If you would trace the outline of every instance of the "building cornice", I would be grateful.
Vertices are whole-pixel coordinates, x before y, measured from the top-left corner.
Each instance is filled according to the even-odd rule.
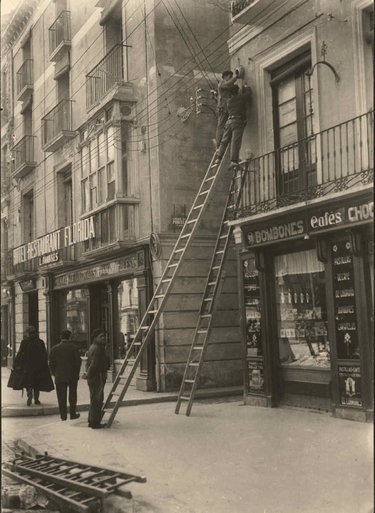
[[[9,50],[14,44],[21,34],[26,25],[29,21],[35,10],[38,5],[38,0],[22,0],[16,8],[7,26],[3,32],[2,37],[2,45],[5,50]]]

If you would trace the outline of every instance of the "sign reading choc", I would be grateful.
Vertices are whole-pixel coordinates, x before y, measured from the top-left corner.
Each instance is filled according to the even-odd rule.
[[[27,261],[37,257],[42,257],[45,255],[56,252],[60,249],[71,246],[77,243],[86,241],[95,237],[94,219],[92,215],[91,217],[49,233],[35,240],[25,244],[13,250],[13,264],[16,265]]]

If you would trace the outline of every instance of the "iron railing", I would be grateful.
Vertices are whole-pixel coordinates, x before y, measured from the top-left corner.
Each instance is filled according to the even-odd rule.
[[[231,2],[231,12],[233,17],[240,13],[243,10],[255,2],[255,0],[237,0]]]
[[[62,11],[55,21],[49,28],[49,44],[50,56],[58,48],[61,43],[66,42],[71,42],[71,30],[70,11]]]
[[[86,106],[88,110],[103,99],[103,98],[115,84],[123,81],[123,64],[122,45],[119,44],[114,46],[111,50],[86,76]]]
[[[33,87],[33,69],[32,65],[33,63],[32,59],[26,59],[19,69],[17,73],[17,96],[24,88],[28,86]]]
[[[234,217],[239,218],[274,209],[349,189],[358,185],[365,185],[373,181],[373,112],[369,112],[286,146],[250,160],[242,167],[245,178],[240,205]]]
[[[42,146],[46,146],[52,141],[61,133],[65,131],[72,131],[72,100],[61,100],[57,105],[42,118]]]
[[[12,149],[14,160],[14,175],[24,166],[28,166],[35,165],[34,154],[34,142],[35,136],[29,135],[25,135]]]

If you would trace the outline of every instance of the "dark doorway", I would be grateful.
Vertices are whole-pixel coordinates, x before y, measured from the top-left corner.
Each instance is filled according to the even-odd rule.
[[[38,329],[39,322],[38,309],[38,292],[36,291],[28,294],[28,308],[29,312],[28,319],[28,325],[35,327],[37,331]]]

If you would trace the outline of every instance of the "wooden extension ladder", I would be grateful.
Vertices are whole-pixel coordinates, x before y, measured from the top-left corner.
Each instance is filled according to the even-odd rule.
[[[216,153],[214,154],[183,227],[151,300],[126,355],[121,367],[113,383],[102,409],[102,418],[107,428],[111,426],[143,355],[144,351],[151,339],[170,292],[186,251],[195,233],[207,205],[221,168],[225,162],[225,158],[220,165],[215,164]],[[128,366],[130,370],[126,373]]]
[[[202,301],[196,326],[176,405],[175,414],[179,413],[182,402],[186,402],[186,415],[189,416],[191,411],[195,395],[198,385],[199,378],[205,356],[212,327],[212,322],[217,300],[220,295],[222,285],[223,271],[223,266],[229,245],[232,227],[228,225],[232,214],[239,205],[245,174],[240,171],[241,167],[237,167],[234,172],[229,193],[222,218],[221,224],[214,251]]]
[[[131,492],[119,488],[131,482],[145,483],[147,478],[107,468],[94,466],[50,456],[46,453],[35,458],[25,455],[18,455],[11,464],[3,464],[2,473],[13,480],[34,486],[38,491],[45,495],[64,508],[81,513],[99,513],[103,511],[102,500],[113,493],[128,498],[132,497]]]

